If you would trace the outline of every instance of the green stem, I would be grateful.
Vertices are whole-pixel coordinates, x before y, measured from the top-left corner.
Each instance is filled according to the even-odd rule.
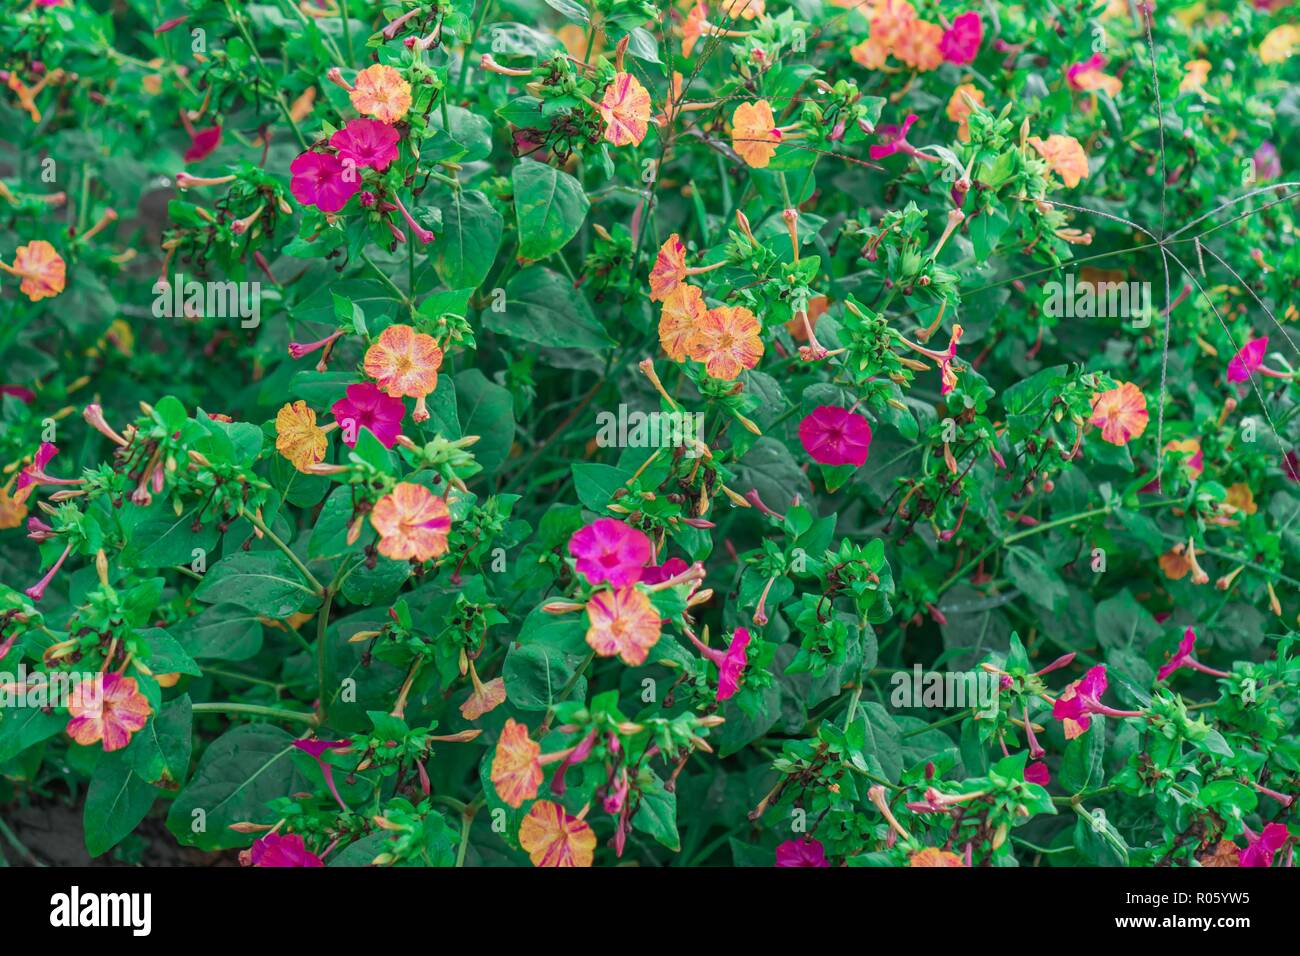
[[[274,719],[300,722],[312,727],[318,726],[317,718],[313,714],[254,704],[219,702],[203,702],[192,704],[193,713],[212,713],[260,716]]]
[[[324,597],[325,589],[301,560],[266,524],[263,519],[254,512],[241,510],[242,516],[248,519],[260,532],[286,555],[294,566],[306,579],[312,587],[298,585],[318,597]]]

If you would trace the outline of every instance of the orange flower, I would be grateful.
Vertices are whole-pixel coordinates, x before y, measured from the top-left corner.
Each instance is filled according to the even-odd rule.
[[[73,696],[68,708],[70,718],[65,730],[73,740],[85,747],[101,741],[104,751],[111,752],[126,748],[134,734],[145,726],[152,711],[150,704],[139,688],[135,678],[127,678],[115,673],[102,674],[102,683],[93,691],[79,685]]]
[[[1134,384],[1125,382],[1115,388],[1093,396],[1091,423],[1101,428],[1103,440],[1116,445],[1123,445],[1142,434],[1149,420],[1145,396]]]
[[[764,0],[722,0],[721,10],[724,15],[733,19],[752,20],[762,15],[765,11],[765,5]]]
[[[599,106],[599,111],[606,124],[604,138],[615,146],[631,144],[639,145],[646,135],[651,109],[651,98],[644,86],[631,73],[619,72],[607,88]]]
[[[707,6],[701,1],[692,7],[682,28],[682,56],[689,57],[701,36],[711,28],[707,18]]]
[[[503,678],[499,677],[484,683],[480,681],[474,663],[470,660],[469,667],[473,688],[471,695],[460,707],[461,714],[467,720],[475,720],[494,709],[506,700],[506,691]]]
[[[437,374],[443,359],[443,353],[432,336],[418,332],[410,326],[398,324],[387,327],[367,351],[364,358],[364,369],[389,396],[396,398],[407,396],[417,398],[413,419],[419,423],[430,418],[425,397],[437,388]]]
[[[28,508],[25,502],[16,500],[10,493],[17,477],[15,473],[0,489],[0,531],[21,526],[28,514]]]
[[[1283,62],[1291,57],[1300,45],[1300,26],[1288,23],[1276,27],[1266,35],[1259,48],[1260,61],[1266,64],[1274,64]]]
[[[934,847],[927,847],[910,855],[908,867],[964,867],[965,863],[961,857],[949,851],[945,851]]]
[[[949,119],[959,124],[958,133],[958,139],[962,142],[968,142],[970,137],[969,124],[969,116],[974,111],[969,101],[973,100],[982,106],[985,101],[985,96],[983,91],[973,83],[966,83],[958,86],[954,91],[946,107],[946,114]]]
[[[605,657],[619,656],[627,665],[637,666],[644,663],[650,649],[659,641],[661,630],[661,617],[648,597],[633,586],[614,591],[601,591],[591,597],[586,606],[590,626],[586,634],[586,642],[599,655]]]
[[[370,515],[370,522],[380,536],[378,553],[395,560],[430,560],[448,552],[448,534],[451,524],[450,514],[446,501],[420,485],[402,482],[375,503]]]
[[[1179,93],[1195,92],[1204,95],[1204,85],[1208,79],[1212,66],[1210,61],[1202,59],[1195,59],[1184,64],[1185,74],[1180,84]]]
[[[589,825],[581,818],[570,816],[563,808],[554,802],[542,800],[534,804],[520,826],[519,843],[528,854],[533,864],[539,867],[591,867],[597,838]]]
[[[1170,441],[1165,444],[1163,452],[1172,451],[1183,455],[1182,467],[1187,476],[1194,478],[1200,476],[1204,470],[1203,454],[1200,440],[1196,438]]]
[[[1114,98],[1123,89],[1121,80],[1104,72],[1105,57],[1098,53],[1083,62],[1071,65],[1067,70],[1067,81],[1072,88],[1087,92],[1103,91]]]
[[[411,106],[412,98],[410,85],[394,67],[380,64],[374,64],[359,72],[356,78],[355,86],[350,93],[351,103],[359,112],[391,125],[405,117]]]
[[[885,64],[889,55],[890,47],[877,37],[871,36],[850,48],[851,58],[859,65],[868,70],[880,70]]]
[[[685,278],[687,273],[685,262],[685,247],[678,234],[674,233],[661,246],[650,274],[650,293],[649,297],[651,301],[664,301]]]
[[[732,118],[732,146],[736,153],[752,168],[766,168],[776,152],[776,145],[783,141],[782,129],[776,127],[775,119],[770,106],[766,100],[760,100],[755,103],[742,103],[736,109]]]
[[[310,465],[321,462],[324,458],[327,442],[325,433],[316,423],[316,414],[304,401],[299,400],[285,405],[278,411],[276,418],[276,450],[294,465],[297,470],[305,472]]]
[[[1253,497],[1253,492],[1247,484],[1239,482],[1228,487],[1225,503],[1237,511],[1249,515],[1255,514],[1257,510],[1257,505]]]
[[[1186,576],[1192,569],[1193,564],[1186,552],[1186,545],[1179,543],[1172,546],[1170,550],[1160,556],[1157,562],[1168,579],[1172,580],[1179,580]]]
[[[687,358],[689,341],[699,329],[707,311],[701,289],[683,282],[669,294],[663,303],[659,325],[660,342],[669,358],[680,363]]]
[[[735,380],[743,369],[753,369],[764,352],[759,321],[748,308],[723,306],[707,311],[698,330],[688,343],[688,351],[691,358],[705,364],[708,374],[714,378],[725,381]]]
[[[66,266],[64,261],[49,242],[42,240],[35,240],[16,249],[13,267],[0,263],[0,268],[12,275],[23,278],[19,289],[33,302],[58,295],[64,290],[66,282]]]
[[[1050,169],[1059,175],[1067,188],[1072,188],[1089,175],[1088,159],[1082,147],[1074,137],[1054,134],[1048,137],[1045,141],[1033,135],[1027,140],[1047,163]]]
[[[945,61],[940,46],[945,31],[937,24],[921,20],[909,20],[901,31],[893,47],[893,55],[907,65],[920,71],[928,71],[936,69]]]
[[[520,807],[525,801],[536,797],[543,778],[543,772],[540,760],[541,746],[531,739],[527,727],[518,723],[512,718],[507,718],[498,740],[490,771],[490,779],[498,794],[505,803],[514,808]]]

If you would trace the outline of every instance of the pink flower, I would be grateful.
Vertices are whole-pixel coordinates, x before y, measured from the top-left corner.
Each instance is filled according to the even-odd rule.
[[[1290,836],[1285,825],[1278,823],[1269,823],[1261,834],[1255,834],[1247,828],[1246,833],[1248,847],[1240,853],[1239,867],[1268,867],[1272,865],[1276,852],[1286,844]]]
[[[800,440],[806,452],[819,463],[834,466],[849,464],[859,467],[866,463],[872,438],[872,431],[865,418],[851,411],[835,406],[818,406],[802,420],[798,429]]]
[[[103,675],[98,692],[89,692],[82,688],[68,707],[70,718],[65,730],[77,743],[86,746],[101,742],[104,751],[111,752],[123,749],[128,745],[133,734],[145,726],[152,711],[147,699],[138,687],[136,679],[110,672]]]
[[[400,399],[392,398],[372,383],[365,382],[348,386],[344,397],[333,404],[330,409],[341,428],[342,441],[349,447],[355,447],[361,427],[367,428],[387,448],[392,448],[401,432],[401,423],[405,413],[405,405]]]
[[[1255,176],[1260,181],[1278,178],[1282,172],[1279,154],[1275,145],[1268,140],[1261,142],[1253,156],[1253,161]]]
[[[730,644],[725,651],[705,645],[690,630],[686,630],[687,636],[704,657],[713,663],[719,669],[719,684],[716,696],[718,703],[727,700],[737,692],[741,678],[747,665],[747,648],[751,640],[751,635],[745,627],[735,628]]]
[[[640,579],[642,583],[649,585],[661,583],[683,573],[688,570],[688,565],[682,558],[671,558],[659,565],[649,565],[643,569]]]
[[[330,741],[317,739],[305,740],[295,740],[293,746],[314,758],[318,765],[327,787],[336,801],[346,814],[350,810],[338,792],[333,776],[331,765],[324,761],[323,755],[326,751],[346,749],[350,746],[350,742],[346,740],[340,740]]]
[[[219,125],[199,130],[189,129],[191,140],[191,146],[183,153],[183,160],[187,163],[197,162],[207,157],[219,146],[222,134],[222,129]]]
[[[1255,371],[1266,376],[1279,378],[1286,377],[1286,374],[1267,367],[1262,364],[1267,350],[1269,340],[1267,336],[1249,340],[1228,363],[1227,378],[1229,382],[1238,382],[1247,381]]]
[[[336,149],[340,160],[346,161],[350,160],[357,166],[373,168],[382,172],[398,157],[397,145],[399,140],[399,133],[395,128],[377,120],[359,118],[348,121],[344,129],[335,132],[330,139],[330,145]]]
[[[918,119],[917,114],[908,114],[902,126],[892,125],[880,126],[877,132],[884,145],[874,145],[870,147],[870,157],[875,161],[889,156],[901,151],[908,155],[915,155],[915,149],[907,141],[907,136],[911,127]]]
[[[258,867],[323,867],[324,863],[319,857],[307,850],[303,838],[299,834],[281,835],[270,833],[254,843],[250,849],[240,854],[240,860],[243,865]]]
[[[649,538],[642,532],[612,518],[601,518],[576,532],[569,541],[569,552],[576,560],[575,569],[593,586],[606,582],[616,589],[631,586],[641,579],[643,568],[652,560],[653,550]]]
[[[48,476],[44,473],[44,469],[51,459],[58,454],[58,449],[53,443],[43,442],[39,447],[32,463],[21,470],[18,477],[13,500],[18,503],[24,502],[31,493],[30,489],[44,482]]]
[[[35,399],[35,393],[29,389],[18,385],[9,385],[0,385],[0,396],[6,395],[10,395],[21,401],[25,404],[29,404]]]
[[[944,34],[939,45],[940,51],[948,62],[960,65],[971,63],[977,54],[983,37],[983,27],[981,15],[975,11],[968,11],[955,17],[950,28]]]
[[[1045,786],[1051,781],[1050,772],[1047,766],[1044,762],[1038,761],[1029,764],[1024,771],[1024,778],[1026,782],[1034,783],[1041,786]]]
[[[1120,717],[1142,717],[1142,713],[1138,711],[1120,711],[1102,704],[1100,698],[1107,688],[1106,665],[1097,665],[1086,672],[1082,679],[1069,685],[1053,705],[1053,717],[1062,721],[1066,738],[1073,739],[1085,733],[1090,728],[1090,714]]]
[[[1163,681],[1178,669],[1185,667],[1218,677],[1229,677],[1229,673],[1211,668],[1201,663],[1191,656],[1195,646],[1196,636],[1193,627],[1187,627],[1176,651],[1165,664],[1160,667],[1157,676],[1157,681]]]
[[[290,167],[291,177],[291,192],[300,203],[315,206],[323,212],[339,212],[361,187],[360,177],[356,176],[354,171],[348,176],[341,161],[336,156],[308,151],[295,158]]]
[[[798,839],[786,841],[777,847],[775,867],[830,867],[825,855],[824,845],[812,837],[805,836]]]

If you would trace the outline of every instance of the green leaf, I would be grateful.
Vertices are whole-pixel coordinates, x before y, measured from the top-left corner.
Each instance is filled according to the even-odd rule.
[[[302,609],[313,594],[299,572],[284,554],[278,551],[256,551],[252,552],[238,552],[223,559],[209,569],[194,593],[195,598],[210,604],[230,603],[272,618],[283,618]]]
[[[509,390],[489,381],[479,369],[468,369],[455,376],[455,389],[462,435],[478,435],[480,439],[470,450],[487,475],[493,474],[507,458],[514,441],[515,427],[513,398]]]
[[[536,161],[525,161],[515,166],[512,177],[515,208],[519,232],[519,255],[529,259],[541,259],[563,248],[581,228],[590,204],[582,185],[572,176],[551,166]]]
[[[211,744],[204,753],[192,779],[177,797],[167,818],[167,826],[181,843],[207,850],[225,849],[247,845],[250,837],[228,829],[236,822],[275,823],[276,812],[268,807],[269,801],[311,787],[296,771],[290,758],[294,736],[271,724],[253,724],[234,727]]]
[[[91,857],[99,856],[111,849],[132,832],[148,813],[160,792],[133,769],[128,749],[102,754],[91,778],[84,805],[83,821],[86,848]]]
[[[433,246],[434,266],[440,279],[451,288],[477,288],[486,278],[494,262],[502,234],[503,220],[484,195],[476,190],[459,190],[438,196],[438,206],[443,217],[444,232]]]
[[[603,349],[613,344],[593,313],[584,296],[569,280],[550,270],[536,265],[515,275],[507,284],[504,311],[486,310],[481,315],[484,327],[490,331],[547,347],[564,348]]]

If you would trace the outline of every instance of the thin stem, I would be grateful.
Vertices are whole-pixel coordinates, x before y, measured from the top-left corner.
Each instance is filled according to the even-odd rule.
[[[261,533],[284,553],[299,572],[307,579],[311,587],[299,585],[303,590],[307,590],[319,597],[324,597],[325,589],[301,560],[266,524],[263,519],[254,512],[248,511],[241,511],[242,516],[247,518]]]
[[[314,714],[260,705],[228,702],[200,702],[192,705],[193,713],[213,713],[258,716],[274,719],[300,722],[312,727],[319,725]]]

